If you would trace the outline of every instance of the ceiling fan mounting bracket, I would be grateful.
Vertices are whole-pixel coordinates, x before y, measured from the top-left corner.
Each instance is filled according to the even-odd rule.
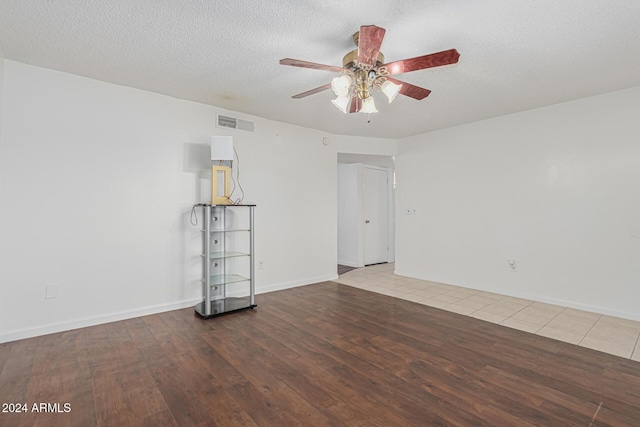
[[[358,31],[353,34],[352,39],[355,45],[358,46],[359,37],[360,33],[360,31]]]

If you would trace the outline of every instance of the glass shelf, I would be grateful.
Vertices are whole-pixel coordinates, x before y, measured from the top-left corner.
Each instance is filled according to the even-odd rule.
[[[242,228],[240,229],[209,229],[210,233],[224,233],[243,232],[248,232],[251,230]],[[200,230],[204,232],[207,230]]]
[[[228,251],[224,252],[211,252],[209,255],[209,259],[212,260],[217,259],[221,259],[237,257],[250,256],[250,254],[249,253],[239,252]],[[202,257],[206,257],[203,253]]]
[[[228,274],[226,275],[216,275],[210,276],[210,286],[216,286],[233,283],[241,282],[245,281],[249,281],[250,279],[243,276],[238,275],[234,274]]]
[[[196,206],[203,207],[210,206],[208,207],[221,208],[225,208],[244,207],[255,207],[258,205],[252,204],[218,204],[204,203],[200,203],[195,205]]]

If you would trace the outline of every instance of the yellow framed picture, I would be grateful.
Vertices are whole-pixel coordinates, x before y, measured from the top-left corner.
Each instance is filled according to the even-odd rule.
[[[230,194],[230,188],[229,183],[231,171],[229,167],[223,166],[212,166],[212,191],[211,204],[230,204],[229,198]]]

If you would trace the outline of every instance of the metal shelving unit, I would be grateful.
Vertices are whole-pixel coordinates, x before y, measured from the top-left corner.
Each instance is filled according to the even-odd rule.
[[[256,307],[255,301],[254,258],[254,211],[255,205],[227,205],[197,204],[202,210],[204,220],[203,235],[203,276],[204,298],[202,302],[195,306],[196,313],[205,319],[239,310],[252,308]]]

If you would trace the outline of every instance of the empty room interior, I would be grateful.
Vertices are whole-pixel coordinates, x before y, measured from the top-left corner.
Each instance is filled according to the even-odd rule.
[[[415,425],[560,426],[640,426],[640,43],[640,3],[634,0],[504,1],[254,1],[64,1],[6,0],[0,8],[0,425],[139,426],[411,426]]]

